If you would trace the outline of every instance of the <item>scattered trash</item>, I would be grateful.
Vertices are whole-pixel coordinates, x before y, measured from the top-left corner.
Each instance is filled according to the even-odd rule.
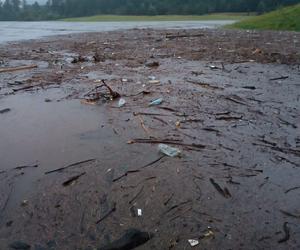
[[[90,60],[86,57],[84,57],[80,55],[77,57],[72,58],[71,63],[73,64],[85,62],[87,62]]]
[[[126,103],[125,99],[121,98],[118,103],[118,107],[123,107]]]
[[[258,48],[256,49],[252,52],[253,55],[257,54],[261,54],[262,52],[262,50]]]
[[[209,67],[212,71],[213,70],[221,69],[221,68],[214,65],[210,65]]]
[[[159,84],[161,82],[158,80],[149,80],[149,82],[147,83],[152,84]]]
[[[128,82],[128,79],[124,78],[120,80],[123,82]]]
[[[149,232],[143,232],[137,229],[128,229],[121,238],[105,246],[99,248],[99,250],[130,250],[135,248],[146,243],[148,241],[153,238],[153,234]]]
[[[166,155],[170,157],[176,157],[181,155],[181,151],[179,149],[172,147],[169,146],[165,144],[159,144],[158,147],[160,152],[161,152]]]
[[[211,227],[208,227],[208,231],[204,233],[201,237],[201,239],[212,238],[216,237],[215,236],[214,232],[209,228]]]
[[[142,215],[142,209],[137,209],[137,213],[140,218]]]
[[[9,247],[12,249],[19,250],[26,250],[31,249],[31,245],[28,244],[22,241],[16,241],[10,244],[9,243]]]
[[[158,67],[160,65],[159,62],[155,61],[151,62],[147,62],[145,65],[145,66],[150,67]]]
[[[149,76],[148,79],[151,80],[156,80],[156,77],[154,76]]]
[[[159,99],[154,100],[151,102],[150,102],[149,106],[153,106],[162,104],[163,102],[163,98],[159,98]]]
[[[3,114],[11,111],[11,109],[9,108],[4,109],[0,110],[0,114]]]
[[[26,206],[28,205],[28,200],[24,200],[21,202],[21,206],[25,207]]]
[[[191,247],[195,247],[195,246],[199,245],[199,241],[194,239],[189,239],[188,241],[191,246]]]

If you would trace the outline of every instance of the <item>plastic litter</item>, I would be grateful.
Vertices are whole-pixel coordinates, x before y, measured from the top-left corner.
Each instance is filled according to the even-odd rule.
[[[141,217],[142,215],[142,209],[137,209],[138,216]]]
[[[159,84],[161,82],[158,80],[151,80],[147,83],[152,84]]]
[[[163,102],[163,98],[160,98],[155,100],[151,102],[150,102],[149,106],[159,105]]]
[[[122,107],[126,104],[126,100],[122,98],[121,98],[118,103],[118,107]]]
[[[199,242],[198,240],[190,239],[188,241],[191,246],[192,247],[196,246],[200,243]]]
[[[160,152],[161,152],[166,155],[170,157],[176,157],[181,155],[181,151],[179,149],[172,147],[169,146],[165,144],[159,144],[158,147]]]

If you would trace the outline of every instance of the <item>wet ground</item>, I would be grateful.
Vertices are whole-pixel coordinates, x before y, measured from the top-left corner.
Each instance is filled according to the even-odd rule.
[[[1,64],[0,73],[0,179],[0,243],[1,249],[9,249],[10,243],[26,243],[33,249],[97,249],[121,237],[127,229],[134,228],[153,234],[153,238],[135,249],[192,249],[188,240],[193,239],[200,243],[193,249],[300,249],[300,217],[300,171],[300,103],[300,34],[287,32],[258,32],[215,30],[154,30],[146,29],[62,36],[1,46],[0,51]],[[106,100],[102,94],[109,95],[105,87],[98,88],[102,79],[127,102],[124,106],[118,107],[119,99]],[[158,151],[158,142],[181,149],[181,157],[166,157]],[[149,106],[150,102],[159,98],[164,101],[159,105]],[[14,71],[20,66],[32,66],[27,69]],[[1,71],[10,68],[10,73]]]
[[[137,22],[133,21],[121,22],[74,22],[54,21],[32,22],[6,22],[0,21],[0,43],[32,39],[37,39],[48,36],[59,35],[63,35],[75,33],[92,32],[99,32],[121,30],[127,29],[142,28],[169,29],[184,29],[207,28],[215,28],[234,23],[234,20],[211,20],[207,21],[153,21],[147,22],[143,21]]]

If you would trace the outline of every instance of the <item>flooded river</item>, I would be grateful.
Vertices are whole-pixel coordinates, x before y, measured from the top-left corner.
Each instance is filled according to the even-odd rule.
[[[45,22],[0,22],[0,43],[22,40],[35,39],[47,36],[86,32],[92,32],[111,31],[121,29],[144,28],[174,29],[214,28],[233,23],[235,21],[227,20],[214,20],[212,21],[177,21],[155,22],[63,22],[59,21]]]

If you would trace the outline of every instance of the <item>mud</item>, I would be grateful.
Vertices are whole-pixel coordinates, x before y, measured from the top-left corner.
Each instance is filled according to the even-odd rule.
[[[141,30],[137,30],[72,35],[5,45],[0,48],[1,68],[36,64],[39,68],[0,74],[0,110],[10,109],[0,114],[0,186],[0,249],[8,249],[12,243],[30,245],[32,249],[99,249],[121,238],[129,229],[133,228],[153,234],[153,238],[135,249],[192,249],[188,240],[198,240],[199,244],[194,249],[300,249],[299,205],[300,125],[300,34],[288,32],[256,32],[221,30]],[[126,100],[126,104],[119,108],[117,100],[105,100],[96,92],[91,101],[89,93],[101,84],[102,79]],[[173,158],[160,155],[158,148],[159,141],[181,149],[182,157]],[[163,97],[162,105],[149,106],[150,102]],[[61,167],[65,169],[46,174]]]

